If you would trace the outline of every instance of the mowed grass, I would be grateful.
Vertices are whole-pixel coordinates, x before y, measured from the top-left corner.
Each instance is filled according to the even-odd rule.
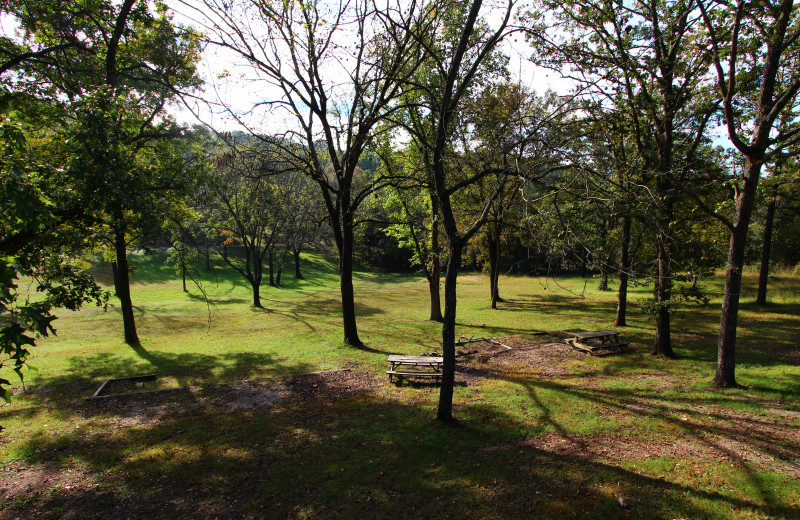
[[[798,479],[800,411],[800,278],[784,274],[771,279],[772,302],[765,309],[754,306],[756,276],[747,274],[740,321],[737,378],[744,388],[718,391],[709,384],[714,372],[722,277],[702,282],[713,301],[708,307],[686,305],[674,315],[673,335],[678,361],[649,356],[653,324],[636,305],[652,291],[645,286],[630,290],[629,324],[622,332],[634,347],[625,355],[571,359],[565,372],[552,378],[526,366],[455,389],[454,404],[460,426],[444,426],[434,420],[439,388],[426,385],[394,387],[383,376],[388,353],[420,354],[440,350],[441,325],[428,321],[427,282],[419,276],[357,271],[355,281],[358,322],[364,350],[343,346],[336,265],[321,255],[304,256],[304,280],[295,280],[287,269],[281,288],[262,287],[263,310],[252,307],[249,285],[225,268],[201,274],[210,305],[192,284],[184,294],[179,278],[161,255],[136,255],[132,290],[141,345],[135,349],[123,343],[118,307],[60,314],[57,337],[43,340],[34,348],[24,394],[20,387],[11,405],[0,407],[0,462],[0,518],[386,518],[800,518]],[[596,281],[573,278],[501,277],[499,310],[489,309],[487,276],[466,272],[459,280],[458,336],[502,337],[539,331],[612,329],[616,293],[596,291]],[[284,401],[270,407],[242,410],[197,403],[141,410],[88,408],[83,401],[107,378],[155,373],[159,379],[124,389],[133,391],[183,387],[341,368],[374,374],[379,383],[370,392],[324,398]],[[111,271],[103,263],[97,267],[98,279],[109,285]]]

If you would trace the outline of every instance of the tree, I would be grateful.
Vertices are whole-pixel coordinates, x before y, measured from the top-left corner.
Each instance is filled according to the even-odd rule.
[[[127,253],[130,233],[135,229],[135,220],[148,220],[164,207],[165,194],[175,189],[181,160],[164,160],[163,141],[181,136],[181,130],[166,115],[166,107],[179,91],[196,87],[199,83],[193,67],[200,49],[193,33],[173,24],[162,5],[152,14],[147,3],[127,0],[119,4],[104,0],[96,0],[88,4],[71,2],[5,3],[25,32],[25,42],[37,57],[22,64],[14,79],[14,88],[47,98],[47,120],[36,121],[44,129],[49,127],[63,144],[56,151],[67,166],[51,183],[59,188],[73,212],[89,216],[96,222],[106,222],[110,227],[118,272],[116,291],[119,298],[123,317],[125,342],[138,344],[130,292]]]
[[[430,307],[429,321],[442,321],[440,294],[441,272],[440,258],[441,250],[439,234],[440,220],[435,195],[429,182],[425,182],[419,187],[414,180],[417,176],[413,174],[406,176],[414,185],[397,188],[392,187],[384,191],[383,203],[393,221],[385,228],[385,232],[396,239],[400,246],[412,251],[411,263],[421,267],[428,283]],[[403,167],[412,169],[416,172],[424,171],[415,166],[413,162],[416,158],[411,150],[406,150],[407,155]],[[391,160],[384,160],[384,164],[391,163]]]
[[[562,40],[541,28],[530,32],[545,53],[543,62],[559,70],[568,63],[568,75],[577,81],[587,95],[611,110],[624,114],[639,156],[643,162],[643,182],[652,196],[645,199],[650,206],[651,228],[655,231],[658,254],[654,309],[656,321],[653,354],[674,358],[670,330],[670,307],[673,277],[671,256],[674,248],[675,204],[683,193],[684,185],[694,172],[698,149],[705,139],[707,125],[717,106],[715,99],[700,95],[709,58],[694,45],[699,15],[689,1],[636,1],[631,4],[619,1],[597,2],[593,0],[576,0],[564,3],[544,2],[562,22],[568,36]]]
[[[29,136],[19,123],[11,120],[19,115],[11,108],[13,96],[6,92],[0,97],[0,397],[7,401],[12,397],[8,389],[10,382],[4,370],[10,368],[21,380],[30,351],[38,339],[55,333],[53,307],[62,307],[75,311],[90,301],[102,307],[108,301],[108,294],[97,285],[89,272],[81,267],[77,259],[85,246],[83,227],[75,220],[69,220],[58,215],[71,215],[47,196],[45,179],[52,175],[51,166],[36,160],[28,146]],[[20,292],[17,281],[23,275],[34,281],[36,291],[45,295],[32,301]]]
[[[452,404],[455,370],[455,324],[457,299],[456,286],[463,251],[466,244],[486,220],[489,208],[498,191],[489,196],[483,209],[467,229],[459,229],[452,204],[452,194],[483,176],[499,173],[497,188],[501,190],[508,171],[487,170],[457,182],[452,182],[452,175],[448,175],[446,164],[451,127],[455,122],[456,114],[465,94],[476,77],[485,59],[505,35],[513,4],[507,6],[504,18],[496,30],[484,33],[475,33],[483,0],[472,0],[463,6],[467,8],[452,41],[448,41],[444,47],[431,55],[438,77],[427,85],[427,97],[431,102],[430,110],[434,113],[433,121],[435,130],[429,143],[432,154],[432,170],[436,194],[448,243],[448,256],[445,286],[445,305],[442,338],[443,360],[443,370],[437,418],[444,421],[453,421]]]
[[[272,255],[278,240],[282,236],[288,220],[287,208],[293,195],[293,185],[288,178],[293,174],[276,154],[275,150],[255,144],[254,146],[240,146],[219,158],[216,169],[208,183],[209,192],[201,210],[206,213],[206,225],[218,238],[218,251],[226,263],[251,284],[254,307],[262,307],[260,293],[264,262],[268,255]]]
[[[511,242],[511,230],[522,229],[523,200],[521,196],[527,183],[535,182],[553,167],[559,167],[564,149],[572,138],[564,129],[574,110],[570,98],[563,99],[550,90],[540,96],[521,85],[507,81],[501,81],[494,85],[483,85],[482,91],[467,101],[460,117],[460,127],[468,131],[458,130],[455,134],[460,143],[459,168],[473,172],[487,171],[493,168],[497,171],[513,171],[517,174],[509,178],[492,200],[485,225],[481,232],[485,241],[485,250],[479,241],[473,242],[473,246],[486,261],[489,267],[491,308],[495,309],[500,298],[499,289],[500,260],[505,242]],[[492,176],[477,179],[459,198],[459,206],[472,209],[473,214],[481,208],[485,200],[496,188]],[[470,219],[470,210],[459,211]]]
[[[319,1],[301,2],[258,1],[228,2],[219,0],[204,0],[198,5],[187,2],[182,5],[204,24],[209,43],[231,51],[252,68],[265,85],[264,100],[254,109],[263,109],[261,122],[268,120],[286,121],[286,135],[272,141],[297,163],[297,167],[318,184],[338,251],[344,339],[345,344],[361,347],[356,321],[352,273],[356,212],[368,196],[388,184],[386,179],[375,177],[360,182],[356,174],[359,160],[371,144],[382,123],[396,108],[401,84],[409,80],[425,55],[411,28],[434,23],[421,17],[422,9],[416,1],[408,3],[389,0],[360,0],[342,3]],[[231,111],[240,123],[247,124],[242,115]]]
[[[788,117],[794,124],[776,130],[776,124],[782,115],[795,110],[800,83],[800,69],[796,66],[800,51],[800,12],[791,0],[766,0],[759,3],[695,0],[706,29],[703,42],[716,72],[717,86],[722,99],[725,126],[731,143],[745,158],[744,168],[737,180],[734,215],[730,218],[705,207],[731,231],[718,346],[718,364],[713,383],[721,387],[736,387],[735,358],[737,325],[747,233],[763,165],[785,154],[797,154],[800,141],[800,130],[795,117]]]
[[[761,254],[758,287],[756,301],[757,305],[767,305],[767,294],[768,280],[771,257],[774,226],[782,187],[794,181],[793,176],[787,174],[792,171],[797,173],[797,159],[790,161],[784,158],[779,158],[772,166],[770,175],[761,182],[767,186],[762,186],[767,205],[764,217],[764,226],[761,244]]]

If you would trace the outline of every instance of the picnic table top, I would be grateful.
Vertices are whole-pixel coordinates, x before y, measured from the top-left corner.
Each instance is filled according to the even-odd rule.
[[[387,361],[393,363],[427,363],[432,364],[443,363],[443,358],[436,356],[417,356],[395,355],[389,355]]]
[[[602,331],[596,331],[576,333],[574,338],[583,339],[588,339],[605,337],[612,336],[619,336],[619,332],[607,330]]]

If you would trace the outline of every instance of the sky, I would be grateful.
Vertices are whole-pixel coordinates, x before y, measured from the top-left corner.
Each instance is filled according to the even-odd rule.
[[[273,116],[266,118],[262,110],[258,114],[246,115],[256,104],[280,97],[280,93],[258,80],[252,68],[245,64],[231,52],[215,46],[209,46],[204,50],[200,71],[205,83],[203,98],[217,105],[214,109],[195,102],[191,111],[184,108],[175,109],[174,115],[182,122],[189,124],[195,122],[195,113],[207,124],[220,131],[238,130],[244,128],[219,105],[224,105],[241,116],[245,124],[260,130],[269,129],[294,124],[290,119]],[[537,67],[529,59],[533,53],[522,34],[517,33],[507,38],[500,44],[500,48],[509,58],[508,68],[512,79],[541,94],[549,89],[566,96],[574,86],[571,82],[550,71]],[[174,10],[176,22],[200,28],[198,21],[201,14],[192,10],[191,1],[169,0],[168,5]],[[504,9],[486,9],[488,23],[495,26],[501,21]],[[338,75],[340,84],[346,82],[346,76],[342,71],[331,68],[329,73],[334,84]]]

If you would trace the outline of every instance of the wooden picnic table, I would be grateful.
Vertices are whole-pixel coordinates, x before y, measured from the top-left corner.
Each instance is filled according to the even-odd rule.
[[[403,377],[414,377],[433,378],[441,381],[443,358],[438,356],[417,356],[389,355],[387,360],[392,368],[386,372],[389,377],[391,383],[396,376],[400,382]],[[409,367],[409,370],[402,370],[402,367]]]
[[[575,333],[574,337],[565,341],[575,349],[587,352],[592,355],[597,352],[614,350],[618,351],[622,350],[629,345],[629,342],[624,342],[619,340],[620,333],[612,330],[604,330],[600,331],[592,331]]]

